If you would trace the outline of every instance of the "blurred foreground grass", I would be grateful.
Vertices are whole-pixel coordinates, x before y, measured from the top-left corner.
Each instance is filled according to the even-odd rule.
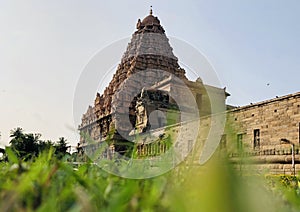
[[[12,152],[8,150],[9,162],[0,162],[0,211],[129,211],[229,211],[300,211],[300,201],[298,179],[290,177],[279,176],[271,176],[243,175],[226,162],[212,159],[204,166],[188,166],[184,163],[168,173],[155,178],[140,180],[136,180],[121,178],[102,171],[99,167],[88,163],[80,166],[75,171],[72,165],[65,162],[66,158],[62,160],[56,159],[51,151],[41,155],[33,162],[22,162],[17,159]]]

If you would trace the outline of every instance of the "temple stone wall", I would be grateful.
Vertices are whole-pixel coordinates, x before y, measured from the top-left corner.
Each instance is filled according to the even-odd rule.
[[[236,164],[236,168],[251,172],[279,174],[293,174],[300,171],[300,147],[299,143],[300,139],[300,92],[253,104],[248,105],[243,107],[239,107],[226,112],[226,125],[223,134],[220,139],[220,143],[218,148],[215,153],[223,156],[226,155],[232,163]],[[188,160],[199,165],[199,158],[203,150],[203,146],[205,142],[209,142],[207,139],[207,135],[214,125],[211,121],[211,116],[206,116],[201,118],[200,131],[196,145]]]
[[[300,140],[299,136],[300,112],[300,93],[293,94],[250,105],[234,109],[228,112],[228,122],[227,133],[230,139],[236,142],[239,138],[244,148],[255,150],[263,150],[273,148],[284,145],[289,146],[290,144],[299,145]],[[255,144],[255,138],[257,142]]]

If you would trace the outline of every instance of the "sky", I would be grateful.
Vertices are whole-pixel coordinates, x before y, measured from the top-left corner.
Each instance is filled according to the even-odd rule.
[[[158,16],[168,36],[187,42],[203,54],[213,66],[221,84],[231,95],[226,102],[232,105],[241,106],[300,91],[299,79],[300,62],[299,58],[300,44],[300,1],[264,0],[213,0],[207,1],[195,0],[177,1],[163,0],[143,1],[139,0],[83,1],[74,0],[32,1],[0,0],[0,146],[8,145],[10,130],[21,126],[26,132],[41,133],[42,139],[56,141],[60,137],[65,137],[73,146],[79,141],[77,130],[78,118],[73,116],[74,95],[78,81],[84,69],[92,58],[99,52],[108,46],[122,39],[129,39],[134,31],[138,18],[143,18],[149,14],[150,5],[153,6],[154,15]],[[109,84],[109,78],[100,83]],[[90,104],[94,103],[92,98]]]

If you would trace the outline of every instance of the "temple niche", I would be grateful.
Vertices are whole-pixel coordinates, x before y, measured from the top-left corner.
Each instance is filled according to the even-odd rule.
[[[138,133],[142,133],[171,125],[183,121],[180,115],[184,114],[188,117],[195,117],[195,112],[201,116],[206,116],[212,114],[211,105],[211,98],[224,105],[226,98],[229,94],[223,89],[203,84],[201,77],[194,81],[188,80],[184,69],[179,66],[178,59],[175,55],[159,19],[153,15],[152,10],[149,15],[142,20],[139,19],[136,26],[137,28],[132,37],[112,79],[102,94],[97,93],[93,106],[89,106],[87,111],[82,117],[82,122],[79,127],[80,135],[81,133],[80,144],[83,148],[88,144],[88,140],[100,143],[106,141],[108,138],[114,141],[109,143],[116,151],[125,149],[117,146],[119,141],[126,142],[129,136]],[[222,112],[224,108],[220,107],[218,112]],[[188,92],[193,98],[189,97]]]

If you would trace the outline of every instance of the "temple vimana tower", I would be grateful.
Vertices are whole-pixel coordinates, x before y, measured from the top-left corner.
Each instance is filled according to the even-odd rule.
[[[89,106],[87,112],[83,114],[82,121],[79,128],[81,134],[80,145],[84,147],[87,143],[87,138],[101,143],[109,137],[111,139],[126,142],[133,133],[141,133],[185,121],[195,117],[195,113],[200,116],[205,116],[211,113],[210,97],[207,93],[208,89],[212,97],[224,105],[226,98],[229,94],[223,89],[203,84],[200,77],[195,81],[190,81],[186,76],[185,70],[180,66],[167,37],[165,31],[158,18],[154,16],[151,9],[150,14],[142,20],[139,19],[136,25],[136,30],[133,34],[132,37],[112,79],[102,94],[97,93],[93,106]],[[112,148],[116,151],[124,149],[115,142]],[[221,112],[224,108],[217,109]]]

